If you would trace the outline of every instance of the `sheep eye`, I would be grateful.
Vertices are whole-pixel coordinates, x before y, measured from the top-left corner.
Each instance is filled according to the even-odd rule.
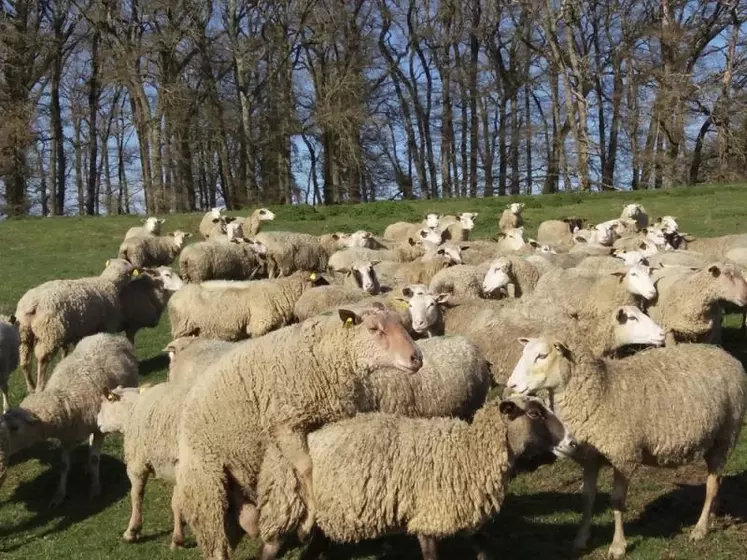
[[[627,319],[630,321],[638,321],[638,318],[634,316],[629,316]]]
[[[546,354],[538,354],[535,361],[542,360],[546,359],[548,355],[548,354],[544,353]]]
[[[529,418],[534,420],[538,420],[542,418],[542,416],[539,411],[535,410],[530,410],[526,412],[526,413]]]

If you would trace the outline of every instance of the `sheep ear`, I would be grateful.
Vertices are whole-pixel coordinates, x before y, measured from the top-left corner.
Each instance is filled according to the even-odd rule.
[[[376,266],[376,265],[381,263],[383,261],[379,260],[373,260],[369,262],[372,266]]]
[[[409,287],[406,287],[402,288],[402,293],[405,297],[409,298],[413,296],[413,292]]]
[[[721,270],[719,266],[715,265],[711,265],[708,269],[708,271],[714,278],[718,278],[721,274]]]
[[[450,299],[451,295],[450,293],[439,293],[435,298],[436,303],[439,304],[443,304],[447,302]]]
[[[508,421],[512,421],[514,420],[523,414],[523,410],[514,402],[511,400],[502,400],[499,405],[499,410],[502,416]]]
[[[460,220],[462,216],[462,213],[457,213],[456,217]]]
[[[15,325],[17,322],[17,317],[13,314],[11,314],[8,320],[8,321],[11,325]]]
[[[639,249],[646,249],[647,247],[646,243],[642,242],[639,245]]]
[[[517,340],[522,346],[526,346],[530,341],[530,339],[525,337],[521,337],[517,338]]]
[[[372,307],[378,311],[387,311],[387,308],[380,302],[377,301],[372,304]]]
[[[529,245],[535,248],[537,248],[539,247],[539,243],[535,240],[533,239],[529,239],[527,243]]]
[[[471,247],[468,245],[461,245],[460,248],[461,251],[465,251],[469,249]]]
[[[359,325],[362,323],[362,317],[353,311],[346,309],[339,309],[338,314],[343,324],[347,328]]]
[[[621,282],[625,276],[626,274],[626,272],[614,272],[610,275],[618,277],[619,281]]]
[[[578,243],[587,243],[587,240],[582,236],[577,236],[573,239]]]
[[[557,351],[565,358],[570,361],[572,361],[572,356],[570,350],[563,344],[559,342],[555,342],[553,345],[556,350]]]
[[[335,272],[347,275],[349,275],[351,271],[349,268],[338,268],[340,269],[336,269]]]
[[[627,321],[627,315],[625,311],[622,307],[621,307],[617,309],[615,317],[617,322],[620,324],[625,324]]]
[[[436,254],[440,255],[444,255],[445,254],[445,250],[442,248],[437,250]]]

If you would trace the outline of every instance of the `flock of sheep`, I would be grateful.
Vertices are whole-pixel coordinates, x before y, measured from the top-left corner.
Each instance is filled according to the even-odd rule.
[[[615,471],[612,498],[615,528],[609,555],[620,559],[627,549],[622,523],[628,484],[639,465],[676,466],[704,458],[708,468],[705,503],[691,539],[705,537],[722,470],[738,436],[745,411],[745,372],[740,362],[719,347],[724,308],[747,306],[747,234],[697,239],[680,232],[677,220],[669,215],[652,223],[641,204],[626,205],[620,217],[592,226],[575,217],[541,223],[536,240],[524,238],[522,204],[511,204],[500,216],[495,240],[469,240],[478,213],[443,216],[430,213],[422,223],[392,223],[380,238],[366,231],[320,235],[259,230],[275,214],[260,208],[244,219],[229,218],[219,207],[206,213],[198,228],[205,240],[184,246],[191,233],[176,230],[161,236],[162,219],[153,218],[128,231],[118,253],[97,277],[47,281],[22,295],[14,316],[0,321],[0,377],[4,414],[0,423],[0,481],[13,454],[41,440],[56,439],[62,443],[63,466],[53,504],[64,500],[72,448],[89,438],[92,497],[99,493],[99,455],[105,433],[122,433],[133,511],[123,539],[134,543],[142,532],[142,500],[149,475],[174,482],[172,548],[183,546],[185,525],[190,527],[205,558],[226,559],[245,533],[262,541],[261,559],[274,559],[286,537],[310,538],[309,550],[321,551],[326,541],[353,542],[402,531],[418,537],[424,560],[436,560],[439,538],[478,530],[502,505],[512,475],[566,455],[583,467],[585,505],[575,547],[588,545],[599,468],[608,464]],[[165,349],[170,362],[167,382],[140,387],[133,347],[138,330],[156,325],[167,310],[173,339]],[[12,409],[7,396],[8,376],[20,363],[29,395]],[[504,399],[486,398],[492,386],[503,386]],[[47,380],[50,362],[59,350],[64,356]],[[170,267],[179,256],[180,275]]]

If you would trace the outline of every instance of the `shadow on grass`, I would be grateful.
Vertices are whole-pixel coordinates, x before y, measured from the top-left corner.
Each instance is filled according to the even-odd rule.
[[[162,353],[139,362],[139,376],[147,376],[156,372],[168,369],[169,363],[169,359],[168,354]]]
[[[0,546],[0,552],[7,553],[27,545],[31,541],[56,533],[65,531],[70,527],[102,511],[125,496],[130,489],[125,466],[120,460],[102,453],[100,460],[101,496],[90,501],[88,497],[90,479],[87,470],[88,446],[82,446],[74,450],[68,478],[67,496],[64,502],[57,508],[50,508],[49,504],[57,486],[61,469],[59,447],[48,444],[42,444],[23,451],[13,457],[11,464],[17,464],[33,458],[44,464],[52,467],[34,479],[20,483],[9,498],[10,503],[23,503],[26,509],[36,515],[15,525],[7,525],[0,527],[0,538],[29,532],[28,536],[21,541],[16,541],[10,546]]]

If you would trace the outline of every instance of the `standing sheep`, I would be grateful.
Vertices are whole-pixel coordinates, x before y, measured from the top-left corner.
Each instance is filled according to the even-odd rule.
[[[291,462],[299,480],[302,498],[308,509],[306,532],[313,526],[315,514],[312,483],[313,471],[305,436],[315,427],[353,415],[356,411],[357,385],[378,367],[394,367],[411,374],[422,367],[422,355],[396,316],[379,308],[359,313],[341,309],[338,317],[320,317],[268,334],[264,338],[245,342],[216,362],[197,383],[187,399],[179,428],[179,461],[177,470],[176,503],[193,530],[204,556],[215,560],[227,558],[233,544],[226,533],[230,526],[227,517],[229,491],[238,489],[247,500],[256,503],[256,484],[264,448],[269,443],[277,444],[283,457]]]
[[[241,220],[242,229],[245,235],[250,238],[254,238],[259,232],[263,222],[267,221],[271,221],[275,219],[275,214],[267,208],[260,208],[254,210],[248,217]]]
[[[125,286],[120,295],[120,304],[123,322],[120,330],[124,330],[128,339],[133,345],[138,330],[145,328],[155,328],[158,324],[162,314],[172,294],[182,288],[183,282],[173,269],[164,266],[153,269],[143,269],[142,273]]]
[[[160,219],[156,217],[148,217],[147,219],[141,220],[144,225],[129,228],[125,235],[124,240],[128,239],[132,237],[153,236],[160,236],[161,226],[165,221],[164,219]]]
[[[509,389],[525,395],[544,389],[552,391],[555,410],[580,443],[592,447],[592,452],[581,459],[584,470],[584,493],[586,501],[582,523],[575,541],[576,548],[584,548],[588,541],[598,474],[602,459],[614,468],[614,485],[611,496],[616,531],[608,554],[617,559],[625,556],[626,544],[623,527],[623,513],[630,479],[640,465],[673,467],[704,458],[708,468],[705,503],[700,517],[690,536],[691,540],[699,540],[706,536],[712,507],[718,491],[719,477],[739,434],[746,405],[747,379],[742,365],[725,351],[714,346],[695,344],[648,350],[620,360],[601,360],[585,351],[582,346],[566,346],[561,339],[542,338],[520,339],[525,349],[508,382]]]
[[[263,275],[266,268],[266,248],[263,244],[252,241],[236,240],[229,243],[220,243],[211,241],[195,243],[186,247],[180,257],[180,275],[185,282],[196,283],[217,279],[228,280],[247,280]]]
[[[515,396],[502,401],[493,400],[485,404],[470,423],[455,419],[414,419],[386,414],[365,414],[327,426],[309,436],[309,449],[315,466],[313,480],[318,509],[318,525],[327,537],[339,542],[355,542],[404,531],[419,538],[423,560],[437,560],[437,541],[443,537],[478,530],[502,506],[510,479],[523,461],[532,465],[554,451],[558,454],[572,452],[576,443],[558,418],[539,399]],[[273,560],[283,536],[294,533],[304,515],[303,503],[297,495],[291,465],[270,445],[260,475],[260,531],[264,543],[261,560]]]
[[[322,245],[319,238],[309,234],[281,231],[263,232],[255,236],[255,241],[262,243],[267,248],[268,278],[276,278],[289,275],[297,271],[304,270],[322,272],[326,270],[329,257],[327,252]]]
[[[28,391],[40,391],[44,389],[46,368],[58,349],[64,349],[67,345],[76,343],[84,337],[100,332],[117,332],[122,326],[122,312],[119,298],[123,289],[138,272],[129,262],[119,259],[114,259],[106,262],[106,267],[100,276],[65,280],[52,280],[27,291],[18,302],[15,314],[19,322],[20,336],[20,360]],[[37,361],[37,379],[35,385],[31,377],[31,355],[33,351]]]
[[[9,389],[8,384],[11,373],[18,367],[19,359],[19,347],[20,343],[19,330],[19,325],[14,315],[7,317],[0,315],[0,392],[2,392],[3,406],[3,412],[7,412],[10,406],[9,401]]]
[[[226,224],[234,220],[234,218],[225,216],[223,214],[225,207],[214,207],[204,215],[199,226],[199,233],[207,240],[213,235],[222,232]]]
[[[220,356],[226,353],[238,343],[214,339],[202,338],[190,336],[176,339],[169,342],[163,351],[169,355],[169,362],[168,381],[179,381],[186,380],[190,383],[200,374],[204,373]]]
[[[60,441],[62,448],[62,468],[57,489],[52,500],[52,505],[58,505],[65,499],[71,451],[82,442],[90,438],[89,472],[91,477],[90,496],[95,498],[100,493],[99,470],[99,457],[104,437],[98,429],[96,419],[100,406],[101,394],[120,385],[128,387],[137,386],[138,365],[132,346],[124,337],[102,333],[82,339],[72,353],[58,363],[45,390],[27,396],[19,405],[4,414],[0,423],[0,482],[4,479],[9,461],[12,455],[41,441],[52,439]]]
[[[177,230],[165,236],[151,237],[135,237],[127,239],[119,247],[119,258],[129,261],[136,267],[170,266],[183,248],[185,242],[192,234]]]
[[[283,279],[246,282],[231,282],[219,281],[186,285],[169,300],[168,309],[172,338],[194,335],[231,341],[250,337],[255,338],[294,322],[294,306],[305,290],[328,283],[320,274],[301,271]]]
[[[521,213],[526,204],[522,203],[510,203],[503,211],[499,219],[498,226],[498,230],[505,233],[513,229],[520,228],[525,224]]]

